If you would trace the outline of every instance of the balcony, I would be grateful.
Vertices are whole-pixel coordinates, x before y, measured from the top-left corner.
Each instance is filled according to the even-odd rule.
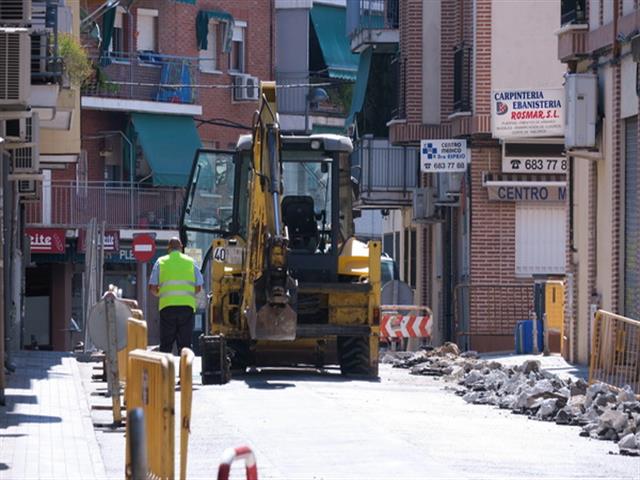
[[[59,8],[63,6],[56,0],[48,0],[44,1],[32,1],[31,57],[31,75],[32,83],[40,85],[45,84],[59,83],[62,79],[63,63],[59,55],[58,36],[59,31],[58,18]]]
[[[412,205],[412,190],[419,187],[419,151],[418,147],[398,146],[390,146],[388,139],[381,139],[365,138],[355,145],[351,158],[352,175],[358,180],[360,193],[360,197],[356,206],[360,208],[398,208]]]
[[[165,55],[152,52],[125,53],[121,52],[109,52],[107,57],[92,59],[97,68],[94,78],[82,87],[83,107],[125,111],[145,111],[149,113],[161,113],[166,112],[189,115],[201,115],[202,109],[198,104],[198,89],[192,86],[198,83],[198,58]]]
[[[93,217],[99,222],[105,221],[108,228],[132,229],[137,228],[162,229],[177,229],[184,198],[184,190],[176,188],[152,188],[125,182],[89,182],[81,183],[73,182],[53,182],[39,186],[38,199],[25,204],[25,220],[27,225],[42,225],[69,228],[84,228]]]
[[[375,44],[377,52],[388,53],[395,51],[399,42],[399,8],[400,0],[362,0],[347,3],[347,29],[351,39],[351,50],[358,53]]]
[[[281,125],[283,129],[293,131],[301,131],[305,129],[305,117],[309,117],[309,125],[315,125],[319,128],[326,127],[331,131],[335,129],[341,129],[344,125],[344,118],[348,115],[351,103],[350,85],[342,82],[333,82],[328,78],[324,77],[310,76],[308,72],[288,72],[276,71],[276,81],[278,86],[277,99],[278,112],[281,116]],[[326,92],[327,99],[319,102],[307,101],[310,90],[309,84],[320,84],[320,88]]]

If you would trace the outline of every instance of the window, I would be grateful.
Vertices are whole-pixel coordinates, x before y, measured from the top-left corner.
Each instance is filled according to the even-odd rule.
[[[229,70],[233,72],[245,72],[245,38],[246,22],[236,21],[233,30],[233,34],[231,48],[229,56]]]
[[[565,263],[566,225],[565,208],[564,204],[552,205],[516,202],[516,275],[527,277],[537,274],[565,274]]]
[[[218,61],[217,57],[218,47],[218,23],[214,20],[210,20],[208,24],[207,45],[207,49],[199,51],[200,63],[199,61],[200,70],[206,72],[218,72]]]
[[[139,8],[137,10],[137,51],[158,51],[157,34],[157,30],[158,10]]]
[[[455,112],[466,112],[471,110],[471,49],[463,44],[454,49],[454,82],[453,89],[454,99],[453,106]]]
[[[109,51],[109,54],[116,57],[123,52],[125,52],[124,39],[124,16],[125,10],[121,7],[119,5],[116,9],[114,24],[111,41],[108,51]]]

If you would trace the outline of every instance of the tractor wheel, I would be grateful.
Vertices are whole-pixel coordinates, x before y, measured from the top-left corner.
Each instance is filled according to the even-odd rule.
[[[227,344],[227,348],[229,352],[231,361],[231,371],[235,374],[245,374],[246,368],[254,364],[253,355],[251,351],[249,342],[228,340]]]
[[[377,358],[374,368],[370,364],[370,354],[369,337],[338,337],[337,341],[338,355],[342,375],[374,377],[378,377],[377,366]]]

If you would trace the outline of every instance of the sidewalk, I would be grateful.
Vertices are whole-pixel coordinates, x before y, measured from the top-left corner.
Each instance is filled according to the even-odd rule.
[[[92,423],[87,397],[83,389],[77,362],[71,355],[57,352],[23,351],[13,357],[17,365],[17,371],[7,377],[6,406],[0,408],[0,480],[45,479],[106,479],[104,466]]]
[[[541,369],[546,370],[562,378],[575,380],[579,379],[588,380],[588,366],[574,365],[569,363],[558,353],[553,353],[547,356],[539,354],[494,353],[496,354],[481,354],[480,357],[486,360],[494,360],[499,362],[506,366],[520,365],[527,360],[538,360],[541,365]]]

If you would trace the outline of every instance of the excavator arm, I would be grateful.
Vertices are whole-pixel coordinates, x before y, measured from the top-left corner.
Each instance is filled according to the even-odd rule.
[[[243,276],[241,312],[248,325],[251,338],[258,340],[294,340],[296,335],[297,317],[295,306],[297,282],[291,276],[287,265],[288,235],[282,219],[281,203],[282,199],[282,166],[280,158],[281,139],[276,108],[276,91],[275,82],[262,82],[260,89],[260,106],[255,118],[252,140],[252,163],[248,185],[249,193],[248,201],[249,213],[246,250],[247,254]]]

